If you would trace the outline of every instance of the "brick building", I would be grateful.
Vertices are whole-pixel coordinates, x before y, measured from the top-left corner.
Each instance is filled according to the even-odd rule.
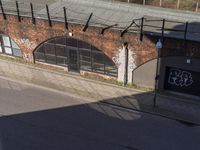
[[[93,75],[122,82],[126,84],[128,83],[146,87],[154,87],[155,83],[155,77],[159,75],[158,85],[159,89],[164,89],[191,94],[195,95],[199,95],[199,86],[200,82],[198,75],[200,71],[199,64],[199,37],[197,31],[198,23],[191,22],[187,23],[186,21],[180,22],[168,20],[154,16],[152,17],[141,14],[132,18],[134,16],[123,17],[128,12],[125,12],[126,4],[112,4],[109,9],[107,6],[111,3],[102,2],[95,5],[89,1],[82,2],[78,1],[72,2],[69,9],[69,2],[73,1],[67,0],[66,1],[50,3],[49,6],[34,9],[32,3],[27,13],[24,9],[28,3],[23,3],[20,8],[20,3],[13,4],[13,9],[17,9],[16,13],[7,9],[7,3],[1,5],[0,28],[0,39],[1,43],[0,52],[3,55],[11,55],[15,57],[21,57],[25,60],[34,63],[38,63],[60,68],[67,72],[75,72],[84,75]],[[155,45],[160,40],[162,43],[162,48],[158,50]],[[77,10],[73,9],[78,3],[80,7]],[[119,10],[117,17],[113,15]],[[136,6],[131,5],[129,9]],[[156,59],[158,55],[161,59]],[[156,76],[156,67],[158,69]]]

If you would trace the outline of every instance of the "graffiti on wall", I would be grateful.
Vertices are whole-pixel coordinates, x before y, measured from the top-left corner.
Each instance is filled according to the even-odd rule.
[[[124,81],[125,67],[125,61],[126,63],[125,58],[126,60],[125,53],[125,49],[123,46],[123,49],[119,49],[119,53],[114,57],[112,59],[114,63],[115,63],[118,68],[118,81]],[[128,82],[131,83],[132,83],[132,72],[136,67],[136,54],[130,49],[128,53]]]
[[[191,85],[192,85],[193,81],[192,75],[191,73],[187,71],[183,71],[178,69],[171,69],[169,75],[168,82],[169,84],[178,86],[183,87],[183,86],[187,87]]]
[[[23,57],[25,61],[29,62],[33,62],[33,55],[30,53],[23,53]]]
[[[20,45],[24,45],[27,49],[31,49],[32,50],[36,48],[37,46],[38,45],[34,42],[32,42],[28,39],[26,38],[22,38],[20,39],[14,39],[14,41]]]
[[[23,49],[23,57],[25,61],[29,62],[33,62],[33,57],[32,53],[27,53],[24,51],[33,51],[37,46],[37,45],[33,40],[32,43],[29,39],[25,38],[21,38],[21,39],[14,38],[13,40],[19,45],[22,47],[25,47],[25,49]]]

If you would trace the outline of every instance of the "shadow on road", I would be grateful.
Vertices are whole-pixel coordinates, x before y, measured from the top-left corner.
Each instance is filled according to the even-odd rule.
[[[148,150],[163,149],[161,150],[173,149],[196,149],[200,148],[200,145],[196,143],[196,140],[190,140],[189,136],[184,135],[190,135],[190,131],[186,126],[182,126],[180,123],[164,118],[158,117],[151,115],[120,108],[115,106],[121,106],[133,109],[142,109],[146,110],[150,108],[144,100],[152,93],[143,93],[138,95],[115,98],[91,103],[50,109],[24,113],[7,116],[2,116],[0,119],[1,142],[0,147],[3,150],[28,150],[60,150],[64,149],[75,150]],[[175,132],[180,139],[176,139],[176,136],[172,136]],[[188,141],[188,144],[184,144],[180,141]],[[54,100],[59,101],[59,98]],[[199,136],[197,133],[195,136]]]

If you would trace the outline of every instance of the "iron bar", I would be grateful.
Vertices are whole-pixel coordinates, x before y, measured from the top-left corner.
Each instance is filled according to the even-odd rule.
[[[157,48],[157,53],[156,66],[156,74],[155,78],[154,91],[153,105],[154,109],[156,107],[156,103],[157,93],[157,87],[159,75],[158,76],[159,68],[158,70],[159,66],[159,60],[160,50],[161,49]]]
[[[184,40],[184,49],[186,53],[187,50],[187,36],[188,26],[188,22],[186,22],[185,25]]]
[[[162,26],[162,32],[161,36],[162,34],[162,40],[161,42],[163,45],[164,41],[164,37],[165,25],[165,19],[163,19]]]
[[[63,7],[64,14],[65,24],[65,29],[69,30],[68,29],[68,25],[67,18],[66,8],[64,7]]]
[[[51,28],[52,26],[52,24],[49,12],[49,8],[47,4],[46,6],[46,10],[48,19],[49,25]]]
[[[124,37],[123,36],[128,30],[135,22],[134,19],[129,26],[124,30],[121,32],[120,37]]]
[[[115,25],[111,25],[106,27],[102,29],[101,34],[104,34],[105,30],[109,29],[118,25],[119,24],[113,24]]]
[[[91,13],[83,29],[84,32],[87,30],[89,22],[93,14],[94,13]]]
[[[2,1],[0,0],[0,5],[2,12],[4,20],[8,19],[7,18],[5,13],[4,10],[2,3]]]
[[[164,38],[165,24],[165,19],[163,19],[162,28],[161,38],[162,38],[160,42],[160,40],[158,41],[162,44],[160,46],[162,47],[156,47],[157,49],[157,56],[156,67],[156,71],[155,82],[154,89],[155,91],[153,101],[153,106],[155,109],[156,105],[157,94],[158,86],[159,81],[158,83],[159,78],[160,66],[160,58],[162,55],[162,51],[164,43]]]
[[[19,22],[21,22],[21,18],[19,8],[18,1],[16,1],[16,7],[18,19]]]
[[[143,16],[141,20],[140,33],[140,41],[143,41],[143,28],[144,18]]]
[[[153,20],[148,20],[147,18],[143,18],[145,19],[145,22],[155,22],[162,21],[162,19],[153,19],[155,20],[151,19]]]
[[[36,20],[35,20],[33,7],[32,3],[30,3],[31,11],[32,19],[32,23],[35,24],[36,24]]]
[[[186,40],[187,36],[188,24],[188,22],[186,22],[185,25],[184,36],[184,40]]]

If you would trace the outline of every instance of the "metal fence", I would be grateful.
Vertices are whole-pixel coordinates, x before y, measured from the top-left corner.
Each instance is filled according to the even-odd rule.
[[[144,39],[143,38],[143,35],[150,35],[155,36],[168,37],[186,40],[189,40],[200,41],[200,27],[200,23],[196,22],[181,22],[163,19],[157,18],[146,17],[130,20],[129,24],[127,26],[121,27],[120,27],[116,24],[111,24],[113,25],[102,23],[99,21],[97,22],[89,20],[93,17],[97,17],[96,18],[99,16],[95,16],[95,13],[87,14],[83,14],[87,16],[87,20],[82,20],[75,18],[70,18],[67,16],[66,9],[69,9],[64,7],[63,8],[63,14],[60,15],[62,16],[52,16],[51,13],[51,9],[49,9],[48,5],[44,5],[47,7],[45,7],[40,4],[34,4],[26,2],[10,1],[2,1],[0,0],[0,6],[1,10],[0,13],[3,15],[4,19],[7,19],[7,15],[16,15],[18,19],[19,23],[21,21],[21,17],[28,17],[32,18],[32,23],[35,24],[38,18],[39,19],[44,19],[48,20],[50,28],[51,26],[52,28],[52,21],[59,21],[64,23],[65,24],[65,28],[68,29],[68,23],[74,23],[83,24],[84,26],[83,31],[85,32],[87,30],[88,26],[95,26],[103,28],[100,34],[104,34],[105,30],[112,28],[120,31],[120,36],[122,37],[128,32],[134,32],[140,34],[140,40]]]

